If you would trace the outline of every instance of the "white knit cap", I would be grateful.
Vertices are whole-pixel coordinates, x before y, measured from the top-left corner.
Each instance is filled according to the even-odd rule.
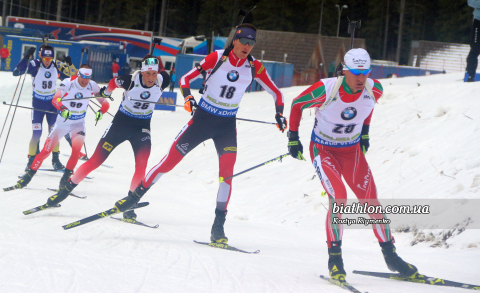
[[[349,68],[344,68],[344,70],[353,69],[370,69],[371,63],[370,57],[368,53],[365,49],[359,48],[355,48],[350,50],[346,53],[344,57],[344,62],[348,67]]]

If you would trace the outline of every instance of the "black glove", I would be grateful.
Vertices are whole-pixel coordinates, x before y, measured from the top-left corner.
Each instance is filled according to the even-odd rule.
[[[70,56],[66,56],[65,58],[65,62],[70,66],[72,65],[71,57]]]
[[[290,155],[295,158],[301,160],[306,160],[303,156],[303,147],[299,139],[298,132],[299,131],[287,131],[287,136],[289,140],[288,145],[288,150]]]
[[[275,121],[276,119],[277,123],[276,125],[279,130],[283,133],[288,127],[287,119],[284,117],[282,113],[278,112],[275,116]]]
[[[364,155],[368,151],[369,145],[369,134],[368,136],[369,130],[369,125],[363,125],[361,134],[360,145],[361,149]]]
[[[112,99],[111,95],[107,95],[105,92],[107,88],[108,87],[104,86],[100,89],[99,95],[103,98],[108,98],[113,101],[113,97]]]
[[[33,53],[34,54],[36,49],[35,47],[31,47],[24,55],[24,58],[28,58],[26,59],[33,57]]]

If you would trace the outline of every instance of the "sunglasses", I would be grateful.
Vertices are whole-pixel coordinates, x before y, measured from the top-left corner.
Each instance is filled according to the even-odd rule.
[[[53,58],[51,57],[43,57],[42,59],[48,62],[53,60]]]
[[[144,64],[149,65],[158,65],[159,63],[157,58],[147,58],[147,59],[143,61]]]
[[[352,74],[357,75],[364,74],[362,75],[367,75],[371,72],[372,68],[366,69],[350,69],[345,63],[345,66]]]
[[[251,39],[245,38],[239,38],[241,39],[237,39],[239,40],[241,44],[245,45],[249,44],[247,45],[251,46],[255,45],[256,41]]]
[[[80,78],[81,77],[84,79],[91,79],[91,75],[85,75],[81,73],[78,74],[80,74]]]

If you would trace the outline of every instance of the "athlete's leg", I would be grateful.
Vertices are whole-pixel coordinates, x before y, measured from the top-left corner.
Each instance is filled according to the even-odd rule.
[[[29,150],[28,152],[29,156],[34,156],[37,154],[37,150],[40,139],[42,132],[42,127],[43,117],[44,117],[46,113],[45,112],[32,110],[32,137],[29,144]],[[33,97],[32,102],[32,107],[38,109],[43,109],[41,108],[46,106],[45,105],[44,101],[39,100]]]
[[[363,153],[359,147],[355,147],[353,152],[343,154],[348,157],[348,164],[343,165],[343,175],[345,180],[357,197],[362,205],[366,203],[369,205],[380,206],[380,203],[377,198],[377,192],[373,176]],[[391,232],[388,224],[374,224],[372,227],[375,235],[379,242],[387,242],[392,240]],[[369,213],[369,217],[372,219],[382,219],[385,214],[377,213]]]
[[[79,155],[82,147],[85,140],[85,124],[84,122],[80,122],[73,125],[70,131],[70,135],[72,143],[72,153],[67,163],[66,168],[67,169],[71,171],[73,171],[79,159]]]
[[[50,133],[45,142],[44,148],[42,150],[35,158],[31,166],[32,171],[33,170],[38,170],[42,164],[43,161],[49,156],[52,151],[53,147],[58,143],[59,137],[61,137],[65,135],[69,130],[69,125],[64,125],[60,123],[59,123],[55,125],[53,129]]]
[[[49,130],[53,129],[54,125],[55,125],[58,114],[48,113],[45,114],[46,118],[49,128]],[[49,106],[51,107],[47,110],[53,112],[57,110],[51,103],[50,101],[46,101],[50,104]],[[57,143],[54,147],[52,151],[52,152],[57,153],[59,152],[59,143]]]
[[[134,191],[136,187],[138,187],[141,181],[145,178],[145,174],[148,161],[151,151],[151,139],[150,132],[145,132],[139,130],[139,132],[134,134],[133,136],[129,138],[130,143],[134,152],[135,160],[135,171],[131,183],[130,187],[130,191]]]
[[[219,157],[219,177],[227,178],[233,175],[234,166],[236,161],[237,149],[237,141],[235,125],[230,129],[225,129],[223,134],[217,136],[213,138],[216,150]],[[231,195],[232,187],[232,178],[220,183],[217,195],[217,204],[216,208],[221,211],[226,211],[229,200]]]
[[[346,189],[342,181],[342,171],[339,163],[331,152],[326,150],[320,145],[311,143],[310,148],[310,152],[315,170],[329,198],[329,209],[326,220],[327,244],[330,249],[332,247],[331,242],[337,242],[342,240],[343,232],[343,224],[337,222],[336,218],[341,219],[341,213],[333,213],[334,203],[338,206],[346,203],[347,195]]]
[[[111,152],[121,143],[126,140],[127,134],[125,130],[111,123],[100,140],[91,158],[86,162],[79,167],[70,180],[73,184],[77,185],[91,172],[100,166],[108,157]],[[77,157],[78,160],[78,154]]]
[[[199,122],[194,122],[192,118],[182,129],[175,139],[170,148],[168,153],[163,157],[161,161],[148,172],[144,180],[142,185],[144,188],[148,188],[159,180],[161,176],[170,171],[192,150],[199,144],[209,138],[210,138],[208,134],[211,131]]]

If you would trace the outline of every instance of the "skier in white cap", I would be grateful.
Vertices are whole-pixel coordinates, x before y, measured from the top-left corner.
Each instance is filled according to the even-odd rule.
[[[326,221],[327,242],[329,257],[328,266],[331,278],[345,283],[346,273],[344,269],[341,248],[343,225],[337,221],[342,217],[341,213],[333,213],[332,208],[335,203],[338,207],[346,203],[347,197],[346,187],[342,181],[342,176],[362,204],[366,203],[370,205],[380,206],[377,196],[377,191],[372,174],[364,155],[369,147],[369,127],[372,114],[376,102],[383,94],[383,89],[379,81],[368,78],[371,68],[371,60],[367,51],[359,48],[349,50],[345,55],[343,65],[343,76],[323,79],[315,83],[293,100],[290,115],[290,126],[288,148],[291,155],[295,158],[305,160],[303,156],[303,147],[299,139],[298,131],[302,115],[302,110],[309,108],[316,108],[315,122],[311,137],[310,150],[311,159],[318,176],[329,198],[330,205]],[[398,271],[402,276],[415,277],[418,273],[416,267],[402,260],[395,251],[394,240],[388,224],[383,223],[384,215],[380,213],[371,213],[370,218],[375,219],[377,224],[372,225],[374,233],[379,242],[388,268],[393,271]]]

